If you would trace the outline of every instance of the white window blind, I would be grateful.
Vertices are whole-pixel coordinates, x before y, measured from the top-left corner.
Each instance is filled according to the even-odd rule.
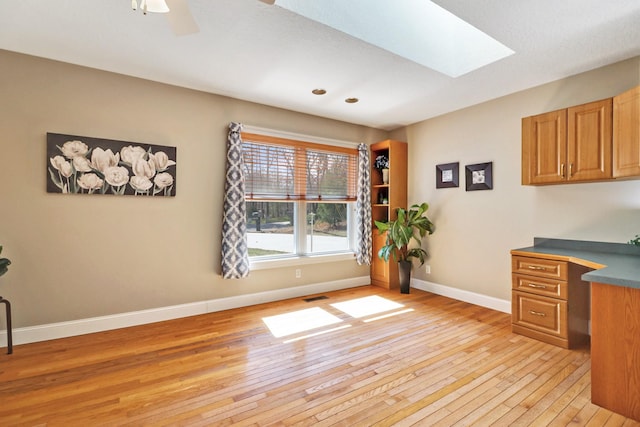
[[[245,191],[247,200],[297,200],[320,201],[352,201],[356,199],[357,149],[287,139],[250,133],[242,133],[245,174]]]

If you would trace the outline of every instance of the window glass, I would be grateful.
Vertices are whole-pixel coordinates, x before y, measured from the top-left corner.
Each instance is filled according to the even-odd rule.
[[[294,203],[290,202],[267,202],[247,201],[247,240],[249,257],[266,256],[291,255],[296,253],[295,237],[294,228],[295,224]]]
[[[316,253],[344,251],[349,250],[349,234],[350,230],[349,223],[350,216],[348,211],[352,204],[350,203],[307,203],[306,218],[307,222],[306,245],[306,251],[309,253]]]
[[[357,171],[357,149],[312,143],[254,134],[243,133],[243,153],[245,181],[245,195],[247,202],[247,240],[250,258],[285,258],[293,255],[304,256],[352,251],[351,247],[354,231],[354,214]]]

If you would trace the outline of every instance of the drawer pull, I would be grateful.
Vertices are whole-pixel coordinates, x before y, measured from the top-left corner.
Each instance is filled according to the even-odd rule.
[[[542,317],[546,317],[546,314],[542,312],[538,312],[531,310],[528,312],[533,315]]]
[[[529,283],[528,287],[539,289],[546,289],[546,287],[545,285],[541,285],[537,284]]]
[[[529,264],[528,269],[532,270],[541,271],[546,271],[546,268],[544,267],[538,266],[534,266],[530,265]]]

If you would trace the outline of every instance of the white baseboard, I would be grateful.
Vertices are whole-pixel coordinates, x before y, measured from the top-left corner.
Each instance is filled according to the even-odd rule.
[[[320,293],[361,286],[370,284],[370,276],[364,276],[347,279],[294,287],[238,296],[178,305],[90,318],[13,329],[13,341],[14,345],[50,340],[156,322],[219,311]],[[3,329],[0,333],[0,346],[6,346],[7,340],[7,331]]]
[[[458,300],[481,306],[506,313],[511,314],[511,301],[504,300],[451,287],[435,283],[411,278],[411,286],[418,289]]]

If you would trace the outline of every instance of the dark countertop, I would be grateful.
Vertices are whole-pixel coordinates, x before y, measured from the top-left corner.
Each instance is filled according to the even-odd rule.
[[[640,246],[627,244],[557,239],[541,238],[534,238],[534,246],[511,250],[512,255],[535,256],[548,256],[552,258],[564,260],[589,267],[595,269],[582,275],[582,279],[586,281],[640,289]]]

